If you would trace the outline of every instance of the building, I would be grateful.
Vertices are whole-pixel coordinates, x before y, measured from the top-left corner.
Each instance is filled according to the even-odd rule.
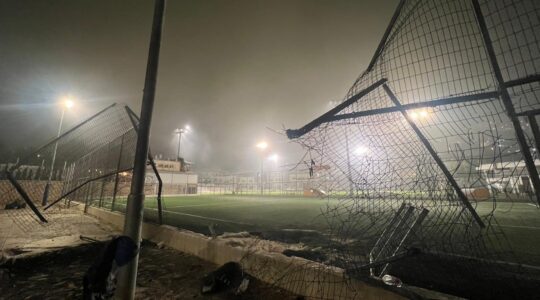
[[[524,161],[510,161],[506,162],[502,162],[486,164],[483,164],[475,169],[480,172],[483,178],[485,178],[486,182],[492,189],[504,192],[517,194],[534,192],[534,188],[531,179],[529,175]],[[540,166],[540,160],[535,160],[534,162],[537,169],[538,170]]]
[[[197,194],[198,188],[198,175],[190,171],[191,164],[181,159],[179,161],[167,160],[158,160],[154,159],[155,164],[163,183],[162,194],[167,195]],[[147,176],[150,176],[152,181],[157,182],[156,174],[151,170],[151,166],[148,165]]]

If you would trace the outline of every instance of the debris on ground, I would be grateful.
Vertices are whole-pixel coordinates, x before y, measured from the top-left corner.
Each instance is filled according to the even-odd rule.
[[[156,245],[150,242],[145,242],[141,244],[136,299],[208,299],[212,300],[223,299],[253,299],[286,300],[299,299],[294,295],[274,286],[262,282],[254,278],[249,278],[247,290],[241,283],[239,287],[244,289],[242,293],[235,295],[235,290],[226,290],[210,294],[201,294],[201,280],[204,276],[216,270],[217,266],[193,256],[168,248],[159,249]],[[105,242],[84,244],[74,247],[61,249],[19,259],[12,260],[6,265],[1,265],[0,269],[7,270],[2,276],[9,280],[0,280],[1,299],[81,299],[83,295],[83,277],[95,258],[96,254],[103,250]]]
[[[205,294],[226,291],[234,291],[234,294],[240,294],[246,291],[249,283],[249,279],[244,272],[240,264],[236,262],[228,262],[213,271],[204,276],[201,289],[201,293]]]
[[[24,201],[20,200],[14,200],[14,201],[7,203],[4,208],[5,210],[16,209],[21,209],[26,208],[26,204]]]
[[[327,259],[327,255],[323,252],[319,250],[315,249],[311,249],[307,248],[309,249],[303,249],[297,250],[291,249],[287,249],[282,252],[285,256],[292,257],[299,257],[303,258],[317,262],[325,262]]]
[[[113,297],[116,289],[116,279],[119,268],[128,263],[137,255],[137,245],[129,236],[119,236],[114,238],[109,242],[105,246],[100,253],[94,260],[92,264],[85,274],[83,281],[83,299],[108,299]]]

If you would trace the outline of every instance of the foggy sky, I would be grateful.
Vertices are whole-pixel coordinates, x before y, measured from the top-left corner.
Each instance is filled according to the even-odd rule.
[[[151,146],[153,152],[173,157],[176,150],[175,128],[189,124],[195,131],[182,139],[183,155],[200,169],[225,170],[252,170],[257,168],[258,157],[253,145],[264,138],[271,144],[272,150],[282,157],[281,164],[295,162],[301,152],[300,147],[267,129],[298,128],[330,108],[329,101],[341,100],[358,75],[365,69],[377,46],[397,4],[398,0],[350,1],[252,1],[171,1],[167,4],[152,129]],[[153,5],[152,1],[104,1],[69,0],[42,1],[0,0],[0,146],[2,150],[38,146],[55,136],[61,111],[57,101],[67,94],[78,100],[76,107],[66,114],[65,129],[73,125],[113,102],[127,103],[138,114],[142,96]]]

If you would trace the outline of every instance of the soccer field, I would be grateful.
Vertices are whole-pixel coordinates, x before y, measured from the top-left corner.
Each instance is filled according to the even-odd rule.
[[[326,222],[320,211],[328,205],[329,201],[324,199],[297,197],[265,196],[209,195],[194,195],[186,196],[163,197],[164,223],[208,234],[208,225],[217,224],[217,232],[229,232],[292,229],[308,229],[324,231],[326,227]],[[157,204],[153,197],[145,201],[145,213],[150,219],[157,215]],[[119,210],[124,207],[125,200],[117,202]]]
[[[202,233],[209,234],[209,225],[213,224],[217,225],[215,229],[217,233],[246,231],[255,232],[279,232],[285,229],[313,230],[324,233],[328,230],[327,219],[322,215],[322,211],[337,204],[339,200],[331,200],[296,196],[226,195],[188,195],[184,196],[163,197],[164,223],[170,225]],[[540,256],[537,251],[540,247],[540,210],[528,203],[509,203],[503,202],[497,204],[495,215],[498,224],[491,223],[505,233],[508,240],[523,263],[540,266]],[[149,197],[145,203],[145,218],[149,220],[157,220],[157,205],[155,198]],[[487,202],[479,202],[476,208],[480,215],[484,216],[490,213],[493,207],[493,203]],[[125,206],[125,199],[119,199],[116,206],[117,210],[122,211]]]

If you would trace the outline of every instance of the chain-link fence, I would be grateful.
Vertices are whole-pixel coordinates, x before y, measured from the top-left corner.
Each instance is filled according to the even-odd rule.
[[[62,224],[61,214],[72,205],[84,205],[85,209],[89,206],[109,207],[114,210],[116,200],[120,203],[124,202],[129,192],[131,182],[130,177],[134,159],[138,119],[127,106],[113,104],[53,140],[14,164],[5,164],[1,166],[3,170],[0,181],[0,204],[4,211],[19,227],[29,233],[35,225],[49,226],[61,235],[61,226],[69,227],[73,224]],[[159,201],[160,184],[154,180],[148,180],[150,195],[148,201]],[[149,216],[151,221],[160,222],[158,213],[153,216]],[[54,222],[48,222],[49,216],[54,216]],[[152,178],[160,178],[156,172]]]
[[[502,202],[540,203],[540,179],[538,175],[538,150],[534,143],[534,132],[539,130],[533,117],[521,118],[535,114],[540,104],[538,96],[540,62],[539,31],[540,6],[534,1],[497,1],[457,0],[444,2],[411,0],[401,2],[369,67],[356,81],[344,100],[332,110],[299,129],[287,131],[288,136],[305,147],[316,165],[328,166],[332,184],[327,193],[341,198],[341,202],[323,213],[328,221],[339,263],[352,277],[396,275],[407,282],[422,286],[430,286],[460,295],[485,298],[519,295],[526,290],[521,268],[505,262],[519,261],[496,217],[497,207]]]
[[[145,218],[214,236],[227,232],[242,232],[258,241],[271,240],[290,245],[283,254],[307,258],[305,267],[291,266],[287,276],[276,275],[275,281],[288,280],[288,285],[335,286],[320,293],[319,298],[364,297],[362,290],[343,291],[343,283],[352,279],[379,280],[388,275],[398,276],[406,285],[416,285],[470,298],[535,298],[538,285],[538,268],[526,265],[540,265],[539,244],[534,237],[540,228],[537,206],[540,201],[540,179],[538,175],[540,140],[537,118],[540,113],[540,5],[534,0],[451,0],[447,1],[401,0],[369,66],[355,82],[342,102],[325,114],[299,129],[287,130],[287,136],[305,148],[306,154],[297,165],[275,171],[234,173],[216,172],[185,174],[181,182],[170,176],[162,182],[159,175],[147,177]],[[26,204],[26,208],[5,210],[24,227],[38,220],[43,225],[48,215],[73,202],[123,212],[128,195],[136,134],[136,118],[122,106],[112,106],[53,141],[14,166],[4,166],[6,177],[0,184],[1,205]],[[157,201],[160,191],[167,191],[163,204]],[[330,270],[339,276],[326,276]]]

